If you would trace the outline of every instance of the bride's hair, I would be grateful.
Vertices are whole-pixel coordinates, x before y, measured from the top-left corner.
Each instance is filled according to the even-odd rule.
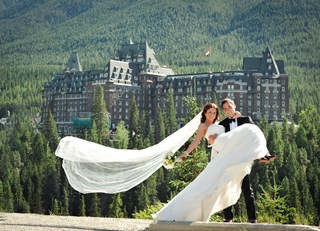
[[[217,113],[216,116],[216,117],[213,122],[214,124],[219,118],[219,110],[217,105],[213,103],[207,103],[203,108],[201,115],[201,123],[204,123],[206,120],[205,114],[209,109],[214,108],[215,108]]]

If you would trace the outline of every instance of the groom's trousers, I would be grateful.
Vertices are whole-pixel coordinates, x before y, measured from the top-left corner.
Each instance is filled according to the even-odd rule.
[[[241,189],[242,187],[242,193],[243,193],[246,205],[248,218],[250,220],[255,220],[256,218],[255,200],[253,190],[250,183],[250,179],[249,175],[246,175],[243,179]],[[232,220],[233,218],[232,206],[229,207],[223,210],[225,220]]]

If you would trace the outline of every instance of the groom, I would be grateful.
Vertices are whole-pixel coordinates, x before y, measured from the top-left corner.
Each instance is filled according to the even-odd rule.
[[[228,132],[246,123],[250,123],[254,124],[250,116],[241,116],[238,118],[234,118],[236,110],[236,106],[233,100],[229,99],[230,98],[226,98],[221,101],[221,106],[227,117],[219,123],[221,125],[225,127],[225,132]],[[243,179],[241,188],[244,196],[247,209],[247,213],[248,217],[250,223],[257,223],[254,193],[250,183],[250,178],[248,173]],[[232,222],[233,216],[232,210],[232,206],[231,206],[223,210],[225,218],[225,222]],[[268,162],[274,160],[275,156],[267,155],[259,160],[261,162]]]

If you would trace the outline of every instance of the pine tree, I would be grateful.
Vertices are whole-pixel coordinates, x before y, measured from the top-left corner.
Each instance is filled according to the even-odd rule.
[[[14,198],[9,181],[6,181],[3,186],[4,190],[3,189],[4,193],[4,198],[6,198],[6,200],[4,202],[4,208],[6,212],[14,212]]]
[[[98,143],[102,144],[104,140],[107,136],[108,132],[109,119],[108,118],[106,103],[104,97],[104,91],[103,87],[100,86],[97,91],[94,98],[92,113],[92,118],[96,125],[97,129],[98,139]]]
[[[165,203],[166,202],[168,201],[169,197],[168,195],[170,191],[168,182],[167,182],[165,177],[164,168],[160,168],[156,173],[156,180],[157,184],[156,189],[158,193],[157,192],[157,197],[160,201]]]
[[[31,186],[29,192],[30,194],[28,198],[28,201],[30,205],[31,211],[33,213],[43,214],[42,204],[42,180],[41,175],[38,170],[38,166],[34,166],[34,172],[32,172],[32,177],[30,178],[30,182]]]
[[[61,206],[61,215],[66,216],[70,215],[69,214],[69,197],[67,188],[64,188],[63,190],[63,194]]]
[[[112,196],[113,198],[111,203],[110,203],[108,211],[109,211],[108,215],[109,217],[122,218],[124,217],[124,214],[121,209],[123,205],[120,193],[118,193]]]
[[[59,142],[59,138],[55,121],[54,120],[53,116],[50,110],[49,110],[47,119],[44,124],[44,135],[46,139],[49,143],[49,146],[52,151],[55,151],[57,147]]]
[[[282,186],[278,186],[276,183],[275,177],[273,175],[273,186],[269,185],[268,186],[268,190],[264,189],[261,185],[262,193],[258,195],[257,205],[259,208],[257,214],[258,212],[259,221],[263,222],[280,223],[284,224],[289,222],[290,218],[295,216],[295,209],[291,208],[286,205],[286,196],[282,197],[280,195],[280,191],[282,190]]]
[[[161,141],[165,138],[165,126],[163,116],[161,110],[158,108],[157,107],[155,122],[155,143],[159,143]]]
[[[175,132],[177,129],[176,111],[175,110],[174,100],[173,89],[169,89],[167,97],[167,106],[166,120],[166,136],[168,136]]]
[[[134,97],[131,92],[130,96],[129,107],[129,148],[132,149],[136,149],[137,147],[137,141],[139,135],[140,137],[139,120],[139,111],[137,106],[136,101]]]
[[[127,149],[129,144],[129,132],[126,128],[124,122],[125,121],[120,121],[120,122],[116,127],[116,131],[114,137],[115,142],[117,143],[115,147],[119,149]]]
[[[48,147],[46,158],[44,162],[45,163],[44,167],[43,182],[42,181],[43,189],[42,195],[43,203],[43,207],[45,214],[49,214],[49,212],[54,210],[54,199],[59,198],[59,184],[60,168],[59,160],[54,157],[50,149]]]
[[[50,210],[50,215],[61,215],[60,212],[60,208],[59,201],[56,199],[54,199],[53,202],[53,208],[51,212]]]
[[[95,121],[93,121],[92,129],[90,131],[89,141],[91,141],[97,143],[99,142],[98,132],[97,131],[97,127]]]
[[[137,208],[139,210],[143,210],[147,208],[150,204],[150,202],[148,192],[146,186],[145,188],[145,184],[144,182],[142,183],[138,186],[139,190],[138,195],[139,195],[138,199]]]
[[[78,198],[80,198],[79,209],[78,217],[79,216],[86,216],[86,209],[84,195],[82,195]]]
[[[101,216],[100,205],[100,201],[98,196],[97,193],[95,193],[87,195],[86,205],[87,209],[87,216],[97,217]]]
[[[4,209],[5,204],[5,200],[4,189],[2,181],[0,179],[0,212],[6,211]]]
[[[154,174],[149,177],[146,182],[147,194],[149,198],[149,200],[151,204],[155,204],[159,201],[157,197],[157,192],[158,194],[157,187],[157,177],[155,172]]]

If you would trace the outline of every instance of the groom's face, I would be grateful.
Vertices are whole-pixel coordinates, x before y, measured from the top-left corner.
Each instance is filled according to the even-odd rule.
[[[224,103],[222,107],[223,109],[223,110],[227,116],[228,117],[229,117],[233,118],[234,116],[236,107],[235,104],[232,103],[227,101],[227,102]]]

